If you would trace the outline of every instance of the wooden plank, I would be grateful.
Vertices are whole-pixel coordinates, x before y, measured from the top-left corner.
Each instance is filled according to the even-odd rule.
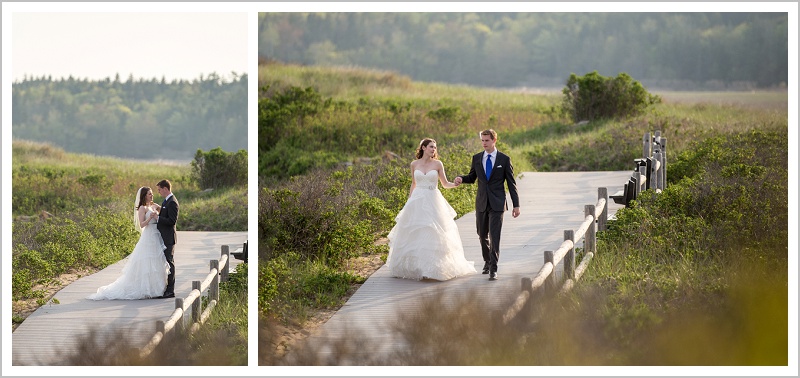
[[[59,304],[45,305],[36,310],[12,333],[12,365],[60,365],[64,363],[64,355],[75,351],[75,341],[93,329],[100,335],[112,335],[117,331],[128,332],[131,342],[143,347],[155,333],[157,320],[166,321],[175,309],[175,299],[93,301],[85,298],[99,287],[113,282],[120,274],[126,258],[92,275],[81,278],[56,293],[54,298],[58,299]],[[201,280],[209,274],[209,260],[220,258],[221,245],[228,244],[235,248],[247,240],[247,232],[212,232],[178,231],[178,243],[175,247],[176,281],[175,292],[177,298],[184,298],[190,294],[193,280]],[[237,266],[240,261],[231,258],[231,267]]]

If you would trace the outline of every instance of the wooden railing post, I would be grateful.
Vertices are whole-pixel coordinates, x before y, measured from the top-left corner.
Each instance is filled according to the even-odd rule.
[[[175,300],[175,309],[181,309],[181,316],[178,320],[176,324],[177,328],[179,331],[183,331],[185,328],[185,323],[184,319],[185,317],[183,313],[183,304],[184,300],[185,299],[176,297]]]
[[[598,224],[598,231],[605,231],[607,226],[606,225],[608,218],[608,214],[609,202],[608,191],[606,187],[598,188],[598,199],[605,199],[605,205],[602,212],[600,217],[597,222]]]
[[[663,190],[662,176],[662,172],[663,168],[660,150],[656,150],[654,154],[654,161],[657,162],[653,165],[657,168],[654,175],[654,189]]]
[[[662,165],[661,174],[662,190],[666,189],[667,178],[666,173],[667,175],[667,155],[666,151],[667,139],[666,137],[661,137],[662,152],[661,157],[661,167]]]
[[[549,274],[547,278],[545,279],[544,290],[548,295],[556,291],[556,283],[555,270],[553,270],[553,273]],[[554,264],[554,251],[544,251],[544,262],[545,264],[549,263]]]
[[[222,245],[221,248],[221,256],[227,256],[226,262],[224,267],[221,267],[221,282],[225,282],[228,280],[230,263],[230,257],[229,246],[227,245]]]
[[[650,133],[649,132],[644,134],[643,141],[643,158],[647,158],[650,156],[652,143],[650,135]]]
[[[656,180],[657,170],[657,166],[658,164],[656,162],[652,157],[650,160],[651,160],[648,182],[647,188],[655,190],[657,187],[656,188],[657,178]]]
[[[647,176],[647,169],[646,165],[641,165],[643,166],[639,166],[639,173],[640,177],[642,177],[646,178]],[[644,181],[639,189],[639,192],[643,191],[647,189],[648,184],[646,180],[644,180]]]
[[[202,291],[201,295],[193,301],[192,306],[192,324],[199,322],[202,311],[202,306],[201,302],[202,296]],[[197,281],[192,281],[192,289],[195,290],[201,291],[201,282],[196,280]]]
[[[160,333],[159,332],[163,335],[165,334],[165,324],[163,320],[157,320],[156,323],[156,333]]]
[[[575,248],[574,244],[575,238],[573,230],[564,230],[564,240],[569,240],[573,242],[571,247],[568,251],[564,258],[564,270],[566,278],[574,280],[575,276]]]
[[[209,300],[219,300],[219,260],[210,260],[210,270],[214,270],[216,269],[218,273],[215,275],[209,288]]]
[[[595,223],[593,220],[590,224],[587,230],[584,238],[585,242],[584,241],[585,248],[584,255],[589,252],[596,252],[596,230]],[[595,211],[595,205],[585,205],[585,215],[594,217]]]
[[[518,317],[522,319],[528,319],[530,315],[534,300],[531,299],[533,295],[532,284],[532,279],[529,277],[523,277],[521,280],[521,291],[528,291],[529,295],[528,299],[521,309]]]

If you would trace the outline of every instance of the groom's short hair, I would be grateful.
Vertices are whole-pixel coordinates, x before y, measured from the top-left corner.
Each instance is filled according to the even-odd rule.
[[[491,129],[488,129],[481,132],[480,135],[484,135],[491,136],[492,140],[497,140],[497,134],[495,130]]]
[[[171,184],[169,180],[165,179],[157,183],[157,186],[163,188],[165,188],[171,191]]]

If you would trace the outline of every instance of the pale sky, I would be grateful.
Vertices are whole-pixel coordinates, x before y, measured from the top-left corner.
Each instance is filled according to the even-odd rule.
[[[232,71],[240,75],[248,72],[248,13],[14,13],[11,18],[12,77],[15,82],[22,80],[24,76],[52,75],[53,79],[70,77],[94,79],[113,78],[118,74],[123,82],[132,74],[136,79],[140,78],[193,79],[215,72],[224,79],[229,79]]]

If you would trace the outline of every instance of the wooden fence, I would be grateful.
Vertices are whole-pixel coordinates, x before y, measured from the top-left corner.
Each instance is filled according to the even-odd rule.
[[[571,289],[574,284],[581,276],[596,253],[596,232],[605,230],[608,218],[608,199],[607,188],[598,188],[598,199],[595,205],[586,205],[584,209],[585,218],[576,231],[569,229],[564,231],[564,240],[558,249],[554,251],[544,251],[544,264],[534,278],[521,278],[521,290],[514,302],[502,315],[503,323],[507,324],[518,316],[524,309],[529,308],[535,293],[541,292],[550,293],[556,293],[557,279],[554,268],[563,260],[565,281],[559,292],[565,292]],[[576,268],[575,244],[584,238],[584,250],[580,265]]]
[[[635,167],[631,177],[624,186],[623,190],[610,196],[617,204],[624,204],[629,207],[631,201],[636,199],[642,192],[652,188],[654,193],[659,193],[666,187],[667,173],[667,155],[666,151],[667,143],[667,138],[661,136],[661,131],[658,130],[654,132],[652,138],[649,132],[644,134],[643,141],[643,149],[642,158],[634,159]]]
[[[188,332],[194,333],[206,320],[220,299],[219,294],[219,284],[228,280],[230,269],[230,260],[231,256],[247,250],[247,242],[245,242],[241,250],[231,253],[229,245],[221,245],[221,257],[217,260],[210,260],[210,271],[203,281],[192,281],[192,290],[186,298],[175,298],[175,309],[166,322],[160,320],[156,322],[156,331],[146,346],[139,349],[139,354],[142,359],[148,356],[159,344],[168,333],[172,331],[182,332],[186,331],[185,314],[191,309],[191,325]],[[202,310],[203,294],[207,290],[207,307]]]
[[[585,205],[585,219],[576,231],[564,229],[564,240],[557,250],[544,252],[544,264],[534,278],[522,278],[521,291],[513,303],[502,315],[503,323],[507,324],[514,319],[522,312],[529,309],[534,295],[540,293],[565,293],[569,291],[585,271],[596,253],[596,231],[605,231],[608,218],[608,200],[611,196],[616,203],[624,204],[628,207],[631,200],[636,198],[643,190],[652,189],[654,194],[662,191],[666,185],[666,138],[662,137],[660,131],[656,131],[651,139],[649,131],[643,137],[643,159],[635,159],[636,169],[622,191],[612,196],[608,195],[607,188],[598,188],[598,199],[595,205]],[[575,268],[575,244],[582,239],[584,240],[584,250],[580,265]],[[555,269],[563,259],[564,284],[558,290]]]

